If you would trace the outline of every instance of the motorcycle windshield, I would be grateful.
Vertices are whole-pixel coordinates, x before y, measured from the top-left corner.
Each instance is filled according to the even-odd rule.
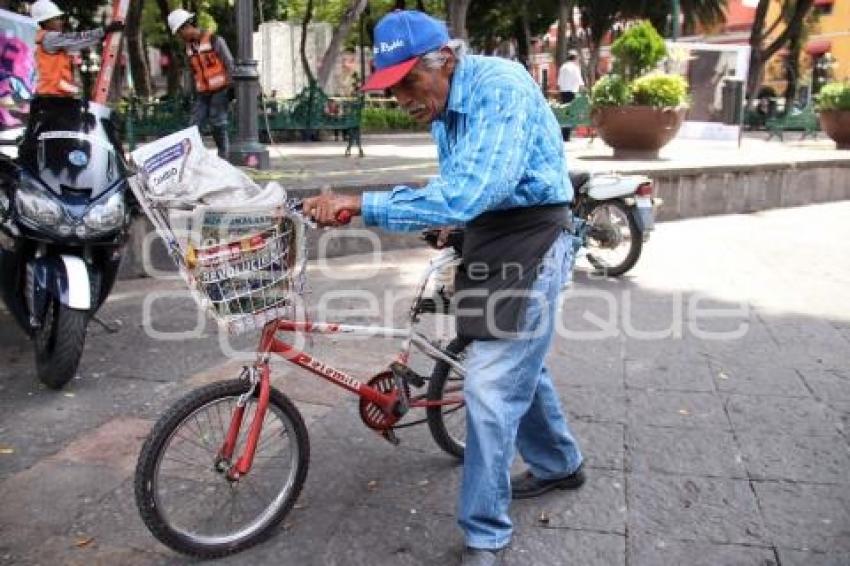
[[[21,150],[22,161],[58,196],[69,191],[76,195],[95,199],[126,175],[124,163],[113,142],[110,109],[94,103],[87,104],[74,101],[51,100],[35,105]]]

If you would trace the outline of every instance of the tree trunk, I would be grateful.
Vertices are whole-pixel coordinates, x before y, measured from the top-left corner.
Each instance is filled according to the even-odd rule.
[[[530,70],[530,56],[531,50],[530,46],[531,40],[526,6],[520,5],[519,7],[520,13],[514,18],[514,36],[516,40],[517,48],[517,59],[525,68]]]
[[[417,0],[416,5],[416,9],[424,13],[427,13],[427,10],[423,0]]]
[[[559,0],[558,13],[557,47],[555,55],[556,67],[558,71],[565,61],[569,50],[567,29],[569,29],[573,14],[573,0]]]
[[[303,17],[301,28],[301,38],[299,51],[303,68],[308,80],[308,84],[312,86],[316,81],[311,69],[306,53],[306,43],[310,20],[311,22],[313,11],[313,0],[307,0],[304,18]]]
[[[366,7],[368,0],[350,0],[339,24],[334,31],[332,38],[319,67],[317,80],[322,89],[326,87],[338,58],[341,47],[343,42],[348,35],[352,26],[356,23]]]
[[[784,95],[785,101],[784,113],[786,114],[791,110],[796,99],[798,83],[799,83],[799,64],[802,47],[802,33],[793,34],[789,42],[789,52],[788,59],[786,63],[787,83]]]
[[[452,37],[466,40],[468,36],[466,26],[466,19],[468,10],[471,0],[447,0],[447,12],[450,26],[449,30]]]
[[[142,35],[141,23],[143,0],[131,0],[126,18],[126,33],[129,64],[136,94],[146,98],[150,97],[153,91],[145,51],[145,47]]]
[[[764,27],[770,0],[760,0],[757,7],[750,38],[751,53],[750,60],[750,66],[747,84],[747,93],[751,104],[754,103],[761,80],[764,66],[767,61],[789,42],[795,34],[801,35],[806,16],[813,6],[814,0],[797,0],[793,6],[793,10],[785,28],[780,35],[768,45],[763,44],[766,38]]]

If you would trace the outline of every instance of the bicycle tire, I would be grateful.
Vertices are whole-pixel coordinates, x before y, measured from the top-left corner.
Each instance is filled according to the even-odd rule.
[[[248,391],[250,384],[245,380],[231,380],[205,386],[190,393],[171,406],[155,425],[145,442],[139,456],[134,483],[136,503],[144,523],[158,540],[175,551],[191,556],[202,558],[217,558],[236,553],[262,542],[269,538],[294,505],[306,480],[309,460],[309,441],[305,424],[298,410],[282,392],[274,388],[270,390],[269,409],[276,407],[290,422],[294,438],[293,445],[298,454],[298,462],[290,491],[274,514],[257,528],[236,539],[220,544],[200,543],[171,526],[157,505],[154,482],[154,478],[162,451],[181,425],[202,408],[217,401],[238,396]]]
[[[444,418],[446,414],[442,405],[427,408],[427,421],[432,437],[438,446],[450,455],[462,460],[464,453],[465,446],[449,432]],[[445,388],[451,374],[451,365],[438,359],[433,369],[426,395],[429,401],[440,401],[443,397]],[[446,348],[446,352],[455,357],[459,356],[466,348],[469,342],[460,338],[454,338]]]

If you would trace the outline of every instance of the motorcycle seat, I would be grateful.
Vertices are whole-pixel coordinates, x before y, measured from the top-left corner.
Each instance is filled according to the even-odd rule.
[[[579,170],[578,171],[570,170],[569,173],[569,177],[574,190],[577,191],[590,180],[591,174],[589,171]]]

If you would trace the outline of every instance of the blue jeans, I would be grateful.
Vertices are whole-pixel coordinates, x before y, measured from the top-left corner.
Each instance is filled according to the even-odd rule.
[[[510,469],[516,447],[535,477],[542,479],[557,479],[572,474],[582,462],[582,456],[561,409],[550,375],[544,365],[544,359],[550,347],[560,290],[569,280],[574,262],[573,238],[566,232],[551,245],[533,285],[521,330],[532,336],[510,339],[472,342],[467,355],[464,391],[467,414],[467,432],[458,521],[465,534],[467,546],[488,549],[502,548],[510,542],[513,526],[507,511],[511,500]]]

